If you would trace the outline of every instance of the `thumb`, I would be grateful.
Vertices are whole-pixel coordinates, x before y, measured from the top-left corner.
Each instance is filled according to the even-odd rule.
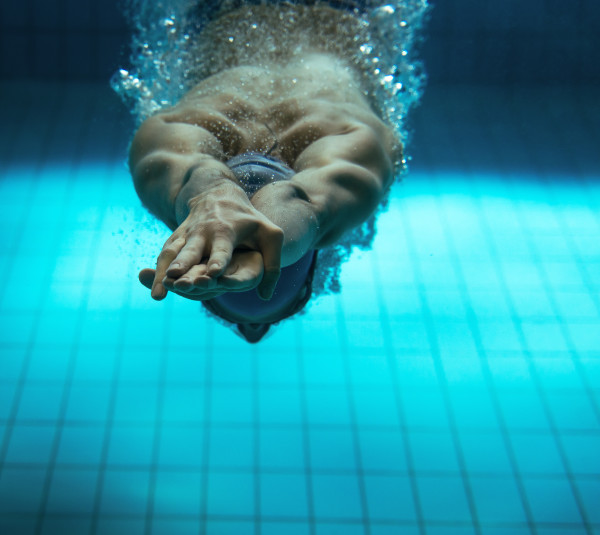
[[[152,287],[156,271],[153,269],[148,269],[148,268],[140,271],[138,278],[139,278],[140,283],[150,290]]]

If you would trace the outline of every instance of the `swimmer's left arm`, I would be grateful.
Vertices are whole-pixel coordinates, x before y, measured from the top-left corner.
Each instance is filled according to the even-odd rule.
[[[309,249],[326,247],[333,244],[347,231],[363,222],[372,214],[383,198],[393,179],[392,150],[382,137],[372,127],[358,123],[347,128],[343,133],[323,137],[314,142],[299,155],[294,166],[297,173],[291,181],[278,183],[260,190],[252,199],[253,204],[284,230],[285,239],[281,264],[287,265],[298,259]],[[290,218],[292,212],[296,217]]]
[[[130,150],[129,165],[137,193],[144,204],[153,214],[174,230],[185,217],[185,203],[198,194],[212,186],[227,181],[234,181],[235,177],[222,162],[223,150],[217,138],[207,130],[199,125],[183,122],[175,115],[166,113],[156,115],[146,120],[141,126],[134,137]]]

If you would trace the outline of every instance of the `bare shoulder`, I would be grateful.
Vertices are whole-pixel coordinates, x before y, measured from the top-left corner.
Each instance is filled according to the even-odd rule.
[[[140,134],[153,135],[161,126],[179,124],[201,128],[211,133],[218,140],[226,155],[233,155],[243,151],[265,151],[273,147],[276,138],[277,155],[291,165],[306,148],[321,138],[342,135],[360,129],[363,135],[379,141],[388,151],[392,151],[393,139],[391,131],[373,111],[353,73],[342,60],[327,54],[310,53],[301,60],[284,65],[234,67],[214,75],[192,88],[175,107],[162,112],[143,125]]]
[[[300,108],[303,113],[297,113],[295,119],[281,132],[280,139],[283,154],[287,161],[295,162],[306,150],[318,141],[328,139],[335,145],[342,143],[346,146],[350,140],[355,143],[359,143],[361,147],[371,147],[374,152],[386,152],[393,160],[393,154],[398,148],[393,132],[371,109],[359,102],[337,102],[332,99],[315,99]],[[319,143],[316,147],[321,147],[323,143]]]

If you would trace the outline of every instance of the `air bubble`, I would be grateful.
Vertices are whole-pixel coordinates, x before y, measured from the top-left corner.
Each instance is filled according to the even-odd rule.
[[[198,73],[213,72],[221,62],[220,50],[211,43],[202,43],[201,27],[207,22],[196,17],[206,1],[194,2],[199,8],[190,11],[190,0],[160,0],[160,2],[138,3],[145,6],[131,13],[131,26],[136,29],[132,42],[135,55],[131,59],[131,67],[120,69],[110,83],[128,104],[132,104],[139,121],[160,110],[162,106],[172,106],[201,79]],[[345,16],[357,16],[360,30],[350,38],[350,46],[356,51],[348,62],[364,75],[366,83],[362,84],[362,91],[382,117],[394,127],[399,139],[404,140],[406,135],[402,122],[407,112],[420,98],[424,77],[419,64],[412,60],[412,48],[427,8],[427,0],[373,0],[368,3],[375,8],[368,12],[358,11]],[[241,62],[260,54],[257,65],[271,65],[271,54],[277,54],[280,46],[279,38],[288,34],[294,23],[294,6],[282,3],[277,8],[277,28],[264,31],[263,22],[249,17],[234,30],[224,30],[220,48],[230,47],[226,54],[239,53]],[[255,0],[224,0],[219,3],[224,14],[238,6],[255,5]],[[292,49],[300,64],[307,65],[302,56],[307,43],[293,42]],[[198,55],[198,42],[203,45],[208,54]],[[253,85],[248,81],[240,83],[246,90]],[[290,81],[290,87],[298,83],[299,77]]]

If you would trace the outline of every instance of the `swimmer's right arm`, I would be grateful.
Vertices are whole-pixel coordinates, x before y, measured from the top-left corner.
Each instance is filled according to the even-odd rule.
[[[333,245],[348,231],[365,221],[377,208],[393,180],[393,167],[394,147],[384,138],[385,130],[378,130],[367,124],[355,122],[349,124],[338,133],[324,136],[310,144],[297,158],[294,164],[296,173],[291,180],[278,182],[258,191],[252,199],[253,204],[272,221],[283,229],[286,238],[282,256],[284,266],[298,260],[310,249],[319,249]]]
[[[174,230],[186,215],[184,206],[195,194],[200,194],[213,186],[234,180],[233,174],[221,161],[223,157],[223,150],[217,138],[207,130],[199,126],[178,121],[168,114],[159,114],[147,119],[141,126],[134,137],[130,150],[129,165],[137,194],[150,212]]]
[[[167,293],[166,283],[173,290],[178,289],[176,282],[202,263],[208,265],[207,276],[217,278],[224,274],[237,246],[261,252],[265,270],[257,282],[259,294],[269,299],[279,278],[283,232],[266,217],[252,206],[243,190],[235,182],[235,177],[223,162],[223,149],[216,136],[202,127],[184,122],[165,114],[160,114],[149,119],[141,126],[133,140],[130,152],[130,167],[137,193],[147,208],[174,231],[158,257],[156,270],[145,270],[140,275],[140,280],[147,281],[151,273],[153,280],[151,287],[153,299],[163,299]],[[195,290],[187,284],[181,284],[180,296]]]

